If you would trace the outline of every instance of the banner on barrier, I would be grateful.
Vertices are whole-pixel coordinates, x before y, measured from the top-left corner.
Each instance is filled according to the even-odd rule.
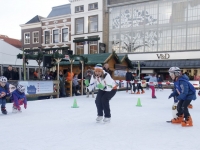
[[[25,89],[25,94],[40,94],[49,93],[53,93],[53,81],[19,81],[18,83],[24,86],[26,90]]]

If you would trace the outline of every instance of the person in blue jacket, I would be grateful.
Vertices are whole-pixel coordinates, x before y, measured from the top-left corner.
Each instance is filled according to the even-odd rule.
[[[12,92],[12,94],[11,98],[13,102],[13,113],[21,112],[21,108],[20,105],[24,105],[25,110],[27,107],[27,99],[25,93],[25,87],[21,85],[18,85],[16,90]]]
[[[0,79],[0,102],[2,114],[6,115],[7,114],[6,105],[6,97],[9,96],[10,96],[9,88],[9,84],[7,82],[7,78],[3,76],[1,76]]]
[[[172,119],[171,122],[174,123],[181,123],[182,126],[193,126],[193,124],[191,116],[188,110],[188,106],[191,102],[192,100],[196,100],[196,91],[194,87],[188,80],[185,76],[181,74],[181,72],[180,68],[176,67],[171,67],[169,70],[169,74],[172,79],[174,82],[174,88],[173,93],[170,94],[169,98],[174,97],[176,97],[176,99],[178,102],[177,109],[178,113],[177,114],[177,118]]]

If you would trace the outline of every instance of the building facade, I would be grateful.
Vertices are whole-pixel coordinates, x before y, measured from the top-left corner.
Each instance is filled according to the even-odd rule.
[[[42,27],[42,37],[41,35],[42,41],[42,47],[45,48],[51,48],[66,47],[71,48],[71,11],[70,4],[66,4],[66,5],[57,6],[52,8],[52,10],[49,15],[45,18],[41,19]]]
[[[103,12],[103,0],[69,0],[71,3],[71,38],[72,44],[71,48],[74,52],[74,54],[92,54],[99,53],[103,52],[99,49],[100,45],[102,45],[103,41],[102,30],[103,32],[103,20],[102,16]]]
[[[21,29],[21,40],[23,49],[37,49],[42,46],[42,27],[41,20],[43,17],[36,15],[38,16],[33,17],[31,20],[24,24],[20,25]]]
[[[135,0],[108,0],[109,18],[109,52],[114,51],[118,53],[128,53],[130,58],[134,63],[139,61],[143,64],[141,68],[151,69],[143,73],[156,71],[159,73],[167,73],[167,68],[177,65],[181,67],[184,72],[188,72],[195,78],[200,75],[199,53],[200,47],[200,0],[156,0],[152,1],[148,0],[142,0],[139,2]]]

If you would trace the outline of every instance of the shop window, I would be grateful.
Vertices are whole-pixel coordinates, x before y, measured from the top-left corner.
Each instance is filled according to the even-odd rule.
[[[89,44],[89,53],[92,54],[97,54],[98,52],[98,42],[96,41],[90,41]]]
[[[76,54],[79,55],[84,54],[84,42],[78,42],[80,43],[76,43]]]

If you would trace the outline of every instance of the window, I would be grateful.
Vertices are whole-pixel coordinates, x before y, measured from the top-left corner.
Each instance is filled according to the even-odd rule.
[[[89,44],[89,53],[92,54],[97,54],[98,52],[98,42],[96,41],[90,41]]]
[[[67,42],[68,40],[68,28],[64,28],[63,30],[62,28],[62,42]]]
[[[39,43],[39,32],[37,31],[38,32],[33,32],[33,43]]]
[[[82,12],[84,11],[84,6],[82,5],[80,6],[76,6],[75,9],[75,13]]]
[[[30,44],[30,33],[28,32],[29,33],[24,33],[24,44]]]
[[[58,30],[53,30],[53,43],[58,43],[59,41],[59,30],[57,29]]]
[[[89,19],[89,32],[97,32],[98,30],[98,16],[90,16]]]
[[[84,42],[78,42],[80,43],[76,43],[76,54],[79,55],[84,54]]]
[[[98,9],[98,3],[93,3],[88,5],[90,6],[88,7],[89,9],[87,10],[91,10]]]
[[[77,18],[79,19],[75,19],[75,26],[76,24],[75,31],[76,29],[75,33],[78,34],[82,34],[84,31],[84,18]]]
[[[50,44],[50,31],[45,31],[45,44]]]

